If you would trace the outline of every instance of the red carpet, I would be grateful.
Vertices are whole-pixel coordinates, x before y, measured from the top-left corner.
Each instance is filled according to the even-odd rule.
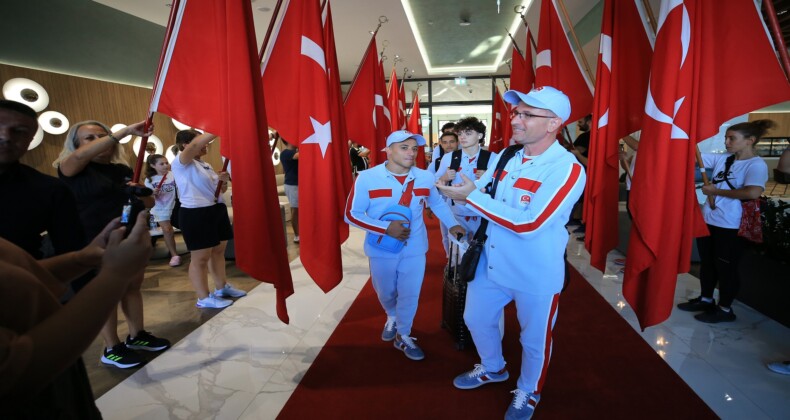
[[[506,333],[503,346],[511,377],[507,382],[489,385],[473,390],[458,390],[451,385],[453,377],[480,362],[474,350],[457,351],[449,334],[440,328],[443,256],[436,222],[428,220],[432,251],[428,255],[427,272],[412,334],[427,355],[423,361],[410,361],[389,342],[381,342],[380,335],[385,317],[370,283],[365,286],[300,383],[278,417],[282,419],[444,418],[502,418],[512,396],[520,365],[520,346],[518,342],[518,325],[512,304],[506,312]],[[655,352],[576,271],[572,270],[570,285],[561,297],[558,320],[555,329],[554,353],[535,418],[629,418],[717,418],[709,408]]]

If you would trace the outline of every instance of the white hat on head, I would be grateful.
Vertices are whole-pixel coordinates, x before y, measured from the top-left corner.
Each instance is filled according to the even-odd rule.
[[[400,130],[392,132],[387,138],[386,143],[387,148],[394,143],[399,143],[408,139],[412,138],[416,140],[418,146],[422,146],[426,145],[426,140],[422,135],[412,133],[406,130]]]
[[[505,93],[503,99],[510,104],[517,105],[522,102],[529,106],[537,108],[550,110],[561,119],[563,123],[567,121],[571,113],[571,107],[568,97],[562,92],[550,86],[535,87],[527,94],[514,90],[510,90]]]

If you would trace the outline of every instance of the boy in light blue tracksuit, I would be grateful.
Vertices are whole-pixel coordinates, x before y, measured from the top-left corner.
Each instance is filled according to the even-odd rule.
[[[468,208],[489,220],[486,240],[474,280],[469,284],[464,318],[471,333],[482,362],[473,369],[456,377],[453,384],[459,389],[473,389],[488,383],[505,381],[509,377],[503,356],[498,322],[506,304],[515,300],[521,332],[522,356],[521,370],[513,400],[506,413],[505,419],[529,419],[534,413],[546,375],[552,348],[552,330],[557,317],[559,295],[564,282],[564,253],[569,235],[564,227],[574,204],[582,193],[586,180],[584,169],[573,156],[557,143],[556,135],[570,115],[570,104],[567,96],[552,87],[544,86],[527,93],[507,91],[503,99],[517,106],[512,113],[513,139],[520,147],[504,167],[493,197],[479,190],[492,182],[497,162],[505,155],[505,150],[490,163],[488,171],[476,182],[466,177],[462,186],[438,186],[443,193],[453,199],[466,199]]]
[[[417,147],[426,144],[422,136],[403,130],[392,132],[386,141],[387,161],[370,169],[360,172],[348,197],[345,214],[346,222],[367,231],[364,251],[370,260],[372,283],[387,317],[382,336],[383,341],[395,340],[394,345],[413,361],[425,358],[422,350],[414,343],[415,339],[410,335],[425,270],[425,256],[428,249],[428,240],[422,214],[425,202],[432,210],[453,234],[465,233],[434,186],[434,176],[427,171],[414,167]],[[413,214],[409,222],[380,220],[386,211],[403,199]],[[371,235],[387,235],[406,243],[397,254],[372,245],[368,239]]]

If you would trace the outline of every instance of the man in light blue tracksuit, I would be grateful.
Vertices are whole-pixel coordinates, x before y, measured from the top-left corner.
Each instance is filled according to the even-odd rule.
[[[345,215],[346,222],[367,231],[364,250],[370,261],[372,283],[387,317],[381,339],[387,341],[395,340],[393,345],[413,360],[422,360],[425,354],[414,342],[414,338],[410,336],[425,270],[428,241],[422,214],[425,202],[453,234],[465,234],[464,230],[454,218],[449,208],[434,186],[434,177],[430,172],[414,167],[418,146],[425,146],[425,139],[421,136],[401,129],[389,135],[386,142],[387,162],[359,173],[347,200]],[[381,220],[385,213],[399,202],[410,209],[411,217],[409,221],[394,220],[390,221]],[[385,235],[406,243],[398,252],[383,249],[376,245]]]
[[[552,331],[557,315],[559,294],[563,286],[565,269],[564,253],[569,236],[564,226],[575,203],[582,193],[586,179],[583,166],[556,141],[556,135],[570,115],[570,104],[566,94],[547,86],[534,89],[527,94],[510,90],[503,96],[506,101],[517,106],[511,113],[514,141],[521,146],[507,163],[499,178],[494,198],[480,190],[493,181],[494,169],[506,150],[491,162],[485,174],[476,183],[464,176],[464,184],[460,186],[436,185],[446,195],[455,200],[467,200],[467,207],[488,220],[487,238],[474,280],[469,285],[464,317],[482,361],[473,369],[455,378],[454,385],[462,389],[472,389],[488,383],[506,381],[509,376],[505,367],[498,324],[506,304],[515,300],[521,332],[522,362],[514,398],[506,413],[506,419],[530,419],[539,400],[552,349]]]

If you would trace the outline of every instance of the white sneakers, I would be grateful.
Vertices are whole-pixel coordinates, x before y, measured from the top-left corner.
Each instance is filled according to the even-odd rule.
[[[220,289],[216,289],[205,298],[197,300],[196,306],[200,308],[213,308],[217,309],[224,308],[233,304],[233,301],[228,299],[222,299],[225,298],[239,298],[247,295],[246,291],[234,288],[231,284],[226,283],[224,287]]]

